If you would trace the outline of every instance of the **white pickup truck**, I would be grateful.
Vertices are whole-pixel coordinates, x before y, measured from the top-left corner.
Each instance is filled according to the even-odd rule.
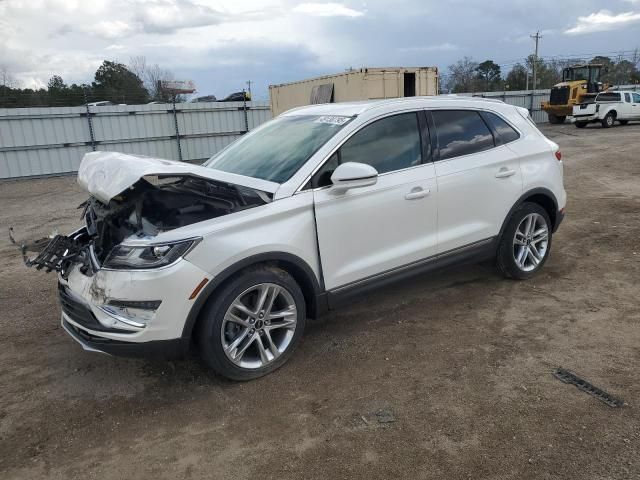
[[[617,120],[621,125],[625,125],[632,120],[640,120],[640,94],[635,92],[621,91],[607,91],[598,94],[595,99],[595,102],[578,104],[573,107],[573,113],[574,123],[577,128],[583,128],[590,123],[600,122],[604,128],[610,128]]]

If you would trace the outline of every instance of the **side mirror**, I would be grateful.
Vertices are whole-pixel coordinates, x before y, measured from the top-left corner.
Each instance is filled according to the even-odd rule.
[[[374,167],[366,164],[354,162],[347,162],[338,166],[333,173],[331,179],[333,185],[332,190],[336,193],[343,193],[352,188],[359,188],[373,185],[377,183],[378,173]]]

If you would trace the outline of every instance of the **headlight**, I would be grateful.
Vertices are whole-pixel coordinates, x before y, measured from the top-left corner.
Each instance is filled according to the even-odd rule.
[[[199,240],[192,239],[185,241],[143,247],[141,246],[133,246],[119,245],[114,248],[104,262],[103,267],[107,268],[123,270],[136,269],[153,269],[163,267],[172,264],[189,251]]]

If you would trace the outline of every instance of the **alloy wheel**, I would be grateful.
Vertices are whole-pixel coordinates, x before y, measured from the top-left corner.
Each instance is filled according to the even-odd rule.
[[[516,265],[523,271],[528,272],[535,270],[545,257],[547,251],[549,240],[549,232],[547,223],[542,215],[535,213],[530,213],[524,217],[516,229],[513,241],[513,254]]]
[[[283,286],[272,283],[262,283],[249,288],[236,297],[226,311],[222,324],[221,338],[223,349],[228,359],[239,367],[249,369],[258,369],[270,364],[283,354],[291,343],[297,326],[298,314],[296,305],[292,294]]]

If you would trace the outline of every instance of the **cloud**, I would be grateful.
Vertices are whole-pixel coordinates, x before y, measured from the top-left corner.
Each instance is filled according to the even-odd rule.
[[[571,35],[575,35],[612,30],[632,24],[640,22],[640,12],[627,12],[615,14],[607,10],[601,10],[586,16],[582,16],[578,17],[576,25],[569,29],[565,30],[564,34]]]
[[[403,47],[399,48],[398,51],[406,53],[433,52],[440,51],[453,51],[461,49],[458,46],[448,42],[439,44],[419,46]]]
[[[135,32],[135,27],[128,23],[120,20],[116,20],[114,21],[101,21],[92,25],[83,28],[83,31],[90,34],[96,35],[102,38],[109,39],[121,38],[129,35]]]
[[[362,11],[355,10],[338,3],[332,2],[326,3],[304,3],[297,6],[293,9],[294,12],[312,16],[325,17],[360,17],[366,14]]]
[[[140,9],[134,18],[141,24],[141,29],[148,33],[169,34],[181,29],[215,25],[223,21],[224,17],[221,13],[207,6],[194,4],[193,2],[183,0],[179,3],[175,0],[155,0],[141,5]]]

